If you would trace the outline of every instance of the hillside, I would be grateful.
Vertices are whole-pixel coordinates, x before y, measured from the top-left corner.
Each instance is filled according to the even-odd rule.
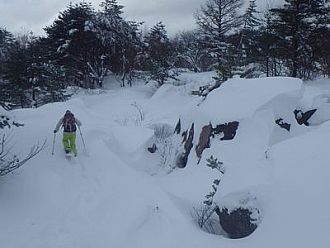
[[[23,154],[35,143],[47,139],[48,146],[36,157],[25,165],[12,173],[0,178],[0,245],[5,248],[97,248],[200,247],[253,248],[272,247],[330,248],[330,223],[328,190],[330,186],[329,148],[330,136],[330,85],[327,80],[307,83],[291,78],[231,79],[209,94],[206,99],[191,95],[190,91],[212,81],[213,73],[183,73],[177,85],[167,84],[158,89],[151,84],[143,84],[128,88],[116,88],[106,85],[104,91],[77,92],[68,102],[48,104],[36,109],[21,109],[10,112],[0,111],[24,125],[11,130],[3,129],[13,134],[14,152]],[[248,237],[240,239],[230,239],[226,236],[207,233],[197,225],[195,212],[201,205],[212,188],[212,181],[217,178],[222,178],[213,200],[219,205],[234,208],[241,204],[251,204],[259,209],[258,228]],[[86,145],[85,150],[80,136],[77,132],[78,157],[70,159],[65,158],[61,142],[61,134],[56,134],[55,155],[52,155],[53,130],[58,120],[69,108],[82,123],[81,131]],[[210,123],[214,126],[235,121],[239,123],[234,139],[222,140],[221,133],[214,136],[200,158],[196,155],[195,150],[202,128]],[[183,151],[181,133],[172,135],[179,118],[181,123],[181,131],[188,130],[194,122],[193,146],[183,169],[175,167],[177,156]],[[313,109],[317,109],[308,121],[308,125],[298,123],[293,110],[300,110],[304,113]],[[223,162],[224,174],[205,166],[211,155]],[[280,118],[290,126],[290,132],[274,122]],[[154,154],[147,151],[154,143],[158,149]]]

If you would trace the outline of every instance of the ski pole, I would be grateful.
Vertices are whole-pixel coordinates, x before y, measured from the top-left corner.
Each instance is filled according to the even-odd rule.
[[[53,142],[52,151],[52,155],[54,155],[55,142],[56,134],[57,133],[54,133]]]
[[[80,128],[78,125],[78,127],[82,141],[84,148],[85,152],[86,151],[86,147],[82,133]]]

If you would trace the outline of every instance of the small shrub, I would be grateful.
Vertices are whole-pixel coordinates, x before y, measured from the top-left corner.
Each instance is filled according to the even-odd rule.
[[[221,227],[220,227],[218,219],[213,216],[215,212],[219,207],[214,203],[213,199],[217,191],[221,181],[221,177],[217,179],[213,180],[212,189],[205,197],[205,199],[201,208],[199,209],[194,209],[195,211],[195,217],[200,228],[201,228],[207,232],[215,234],[220,234],[221,232]],[[218,159],[211,156],[211,157],[207,159],[207,163],[206,165],[212,169],[215,169],[219,171],[222,175],[225,173],[225,169],[222,162],[218,161]]]

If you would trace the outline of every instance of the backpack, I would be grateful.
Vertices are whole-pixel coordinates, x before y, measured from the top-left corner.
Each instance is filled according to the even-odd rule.
[[[63,120],[63,124],[64,132],[75,132],[76,130],[76,123],[74,115],[70,112],[71,113],[66,113],[64,116]]]

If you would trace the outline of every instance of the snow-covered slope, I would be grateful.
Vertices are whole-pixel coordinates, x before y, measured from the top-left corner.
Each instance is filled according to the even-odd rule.
[[[13,152],[24,153],[35,143],[47,139],[48,147],[35,158],[13,173],[0,178],[0,243],[3,248],[95,248],[202,247],[254,248],[259,247],[311,247],[330,248],[330,239],[327,233],[330,228],[329,199],[327,191],[330,187],[329,147],[330,127],[328,107],[330,96],[328,82],[306,85],[299,80],[286,78],[252,79],[248,80],[232,79],[213,91],[202,103],[199,97],[189,95],[190,91],[210,82],[212,73],[196,74],[190,73],[181,75],[182,86],[165,85],[156,91],[151,85],[136,86],[132,88],[108,90],[101,94],[79,94],[66,103],[49,104],[36,109],[14,110],[9,115],[26,125],[14,129],[12,142],[15,146]],[[254,233],[244,239],[232,240],[222,236],[209,234],[200,229],[196,223],[193,210],[199,207],[211,189],[212,181],[220,176],[218,172],[206,167],[206,159],[212,155],[222,161],[226,170],[214,200],[221,204],[236,195],[253,195],[262,210],[262,221]],[[201,127],[211,122],[215,124],[231,121],[240,121],[234,140],[221,141],[216,137],[211,140],[211,147],[203,152],[201,162],[197,165],[193,148],[186,168],[170,170],[160,164],[158,154],[150,154],[146,149],[153,142],[155,125],[165,124],[173,127],[180,117],[185,127],[195,121],[197,141]],[[66,159],[63,154],[60,135],[56,135],[55,156],[51,156],[53,137],[52,130],[66,109],[70,109],[83,124],[81,129],[86,146],[85,152],[79,132],[77,138],[79,153],[77,158]],[[293,114],[294,109],[308,110],[314,108],[319,109],[311,119],[311,126],[298,125]],[[290,132],[279,127],[275,122],[279,117],[291,124]]]

